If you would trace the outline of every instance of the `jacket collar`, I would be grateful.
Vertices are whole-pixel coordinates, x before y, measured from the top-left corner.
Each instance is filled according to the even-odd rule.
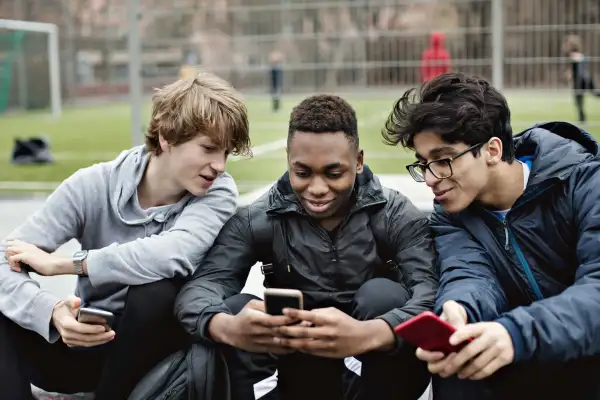
[[[535,186],[547,181],[556,179],[565,180],[577,166],[598,156],[598,144],[589,133],[571,124],[564,122],[547,122],[549,123],[538,124],[514,136],[515,153],[518,159],[528,156],[532,161],[531,173],[528,186]]]

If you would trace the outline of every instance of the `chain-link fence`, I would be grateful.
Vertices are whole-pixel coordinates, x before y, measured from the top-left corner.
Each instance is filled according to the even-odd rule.
[[[567,75],[569,61],[563,47],[566,35],[578,35],[592,75],[600,77],[600,2],[596,0],[348,0],[179,0],[168,3],[156,0],[139,0],[142,16],[139,24],[142,43],[142,76],[145,90],[175,78],[183,65],[189,64],[218,73],[242,89],[266,92],[271,58],[277,52],[283,57],[284,91],[290,93],[323,90],[354,91],[405,86],[419,84],[422,76],[422,54],[429,46],[432,31],[440,31],[445,37],[445,47],[450,55],[453,69],[478,74],[489,78],[502,79],[505,88],[536,89],[557,89],[570,87]],[[128,91],[128,65],[126,0],[5,0],[0,3],[0,18],[24,19],[55,23],[59,25],[63,98],[70,100],[111,95],[125,95]],[[24,45],[15,63],[11,104],[35,106],[47,102],[48,94],[34,89],[42,86],[47,67],[43,62],[32,63],[44,54],[32,36],[30,45]],[[494,9],[494,1],[500,1],[500,9]],[[0,55],[9,51],[0,46]]]

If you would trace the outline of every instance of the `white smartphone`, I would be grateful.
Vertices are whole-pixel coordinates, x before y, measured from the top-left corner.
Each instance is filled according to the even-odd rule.
[[[77,315],[77,321],[83,323],[99,325],[103,325],[108,333],[112,329],[112,325],[114,321],[114,314],[108,311],[103,310],[94,308],[80,308]]]
[[[294,289],[287,289],[267,288],[264,292],[264,297],[266,312],[271,315],[283,315],[283,309],[286,308],[303,309],[303,296],[301,291]]]

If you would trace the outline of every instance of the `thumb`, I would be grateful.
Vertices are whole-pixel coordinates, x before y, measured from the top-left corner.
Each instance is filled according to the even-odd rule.
[[[253,299],[247,303],[246,307],[252,309],[263,312],[263,313],[267,311],[265,309],[265,305],[264,301],[260,300]]]
[[[443,308],[444,319],[451,325],[457,328],[466,324],[465,316],[467,314],[461,305],[454,301],[448,301],[444,303]]]
[[[78,297],[71,295],[69,296],[68,296],[65,302],[66,305],[75,315],[81,306],[81,299]]]

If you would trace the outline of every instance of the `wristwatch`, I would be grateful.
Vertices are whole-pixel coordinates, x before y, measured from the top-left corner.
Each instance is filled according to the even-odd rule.
[[[88,254],[88,251],[84,250],[80,250],[82,251],[77,251],[73,256],[73,262],[75,269],[75,273],[80,276],[84,275],[83,265],[83,261],[87,258]]]

